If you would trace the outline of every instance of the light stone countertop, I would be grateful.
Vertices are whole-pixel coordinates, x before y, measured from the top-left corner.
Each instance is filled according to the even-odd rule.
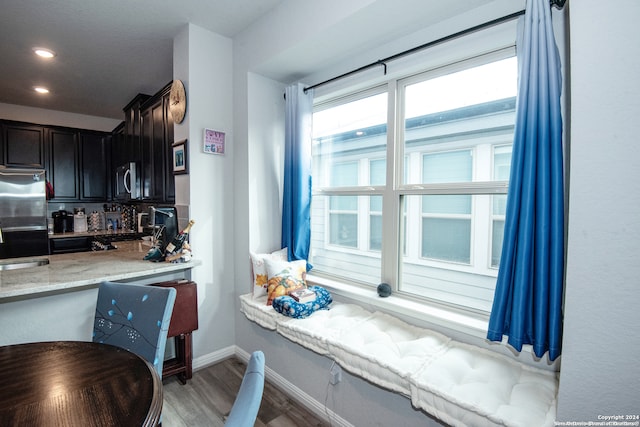
[[[115,237],[121,235],[141,234],[136,231],[132,230],[118,230],[114,231],[106,230],[96,230],[98,231],[75,232],[71,231],[71,232],[48,234],[48,238],[51,239],[69,238],[78,237],[87,237],[85,236],[93,237],[100,236],[111,237]]]
[[[115,242],[116,250],[83,252],[36,257],[20,258],[9,260],[2,260],[3,264],[13,261],[25,261],[48,258],[50,264],[11,270],[0,270],[0,302],[17,297],[31,296],[36,297],[40,294],[54,293],[86,287],[94,286],[103,281],[116,281],[182,271],[190,269],[202,263],[194,259],[185,263],[173,263],[144,261],[144,257],[150,249],[149,245],[139,240]]]

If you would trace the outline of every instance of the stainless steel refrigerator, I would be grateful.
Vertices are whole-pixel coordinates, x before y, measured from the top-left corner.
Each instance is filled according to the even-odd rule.
[[[0,259],[33,256],[48,255],[49,251],[47,224],[47,211],[45,170],[4,168],[0,166]]]

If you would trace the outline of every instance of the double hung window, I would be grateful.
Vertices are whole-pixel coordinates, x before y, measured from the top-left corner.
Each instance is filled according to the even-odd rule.
[[[313,190],[310,258],[315,274],[374,288],[382,281],[390,283],[397,294],[411,299],[436,301],[482,312],[490,311],[500,258],[511,154],[517,85],[517,65],[513,50],[507,49],[406,77],[390,79],[381,85],[323,101],[314,106],[313,127]]]

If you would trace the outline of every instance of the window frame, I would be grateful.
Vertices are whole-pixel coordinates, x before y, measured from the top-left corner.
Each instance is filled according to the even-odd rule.
[[[380,90],[388,92],[388,114],[390,118],[387,123],[386,162],[394,165],[386,168],[386,186],[360,186],[336,188],[314,188],[314,195],[329,196],[333,195],[382,196],[383,240],[384,244],[379,252],[381,261],[381,281],[391,284],[394,294],[408,304],[439,309],[444,307],[447,312],[468,315],[477,320],[488,318],[488,312],[464,307],[402,291],[399,287],[399,281],[402,276],[401,266],[403,254],[399,254],[398,249],[401,245],[400,236],[402,235],[405,221],[399,221],[400,215],[406,215],[400,208],[403,198],[407,196],[439,194],[458,194],[487,196],[491,207],[493,195],[507,194],[508,185],[506,181],[474,181],[466,183],[444,184],[403,184],[404,163],[404,128],[400,126],[402,114],[402,106],[395,106],[399,91],[412,81],[431,72],[431,79],[436,77],[438,73],[447,74],[455,72],[455,68],[464,69],[471,67],[475,63],[485,63],[515,55],[515,49],[513,42],[483,53],[452,61],[408,75],[395,74],[382,83],[378,82],[358,91],[357,87],[351,93],[342,88],[342,95],[327,101],[330,96],[324,95],[318,104],[324,108]],[[342,290],[351,289],[371,289],[371,284],[364,284],[357,281],[334,277],[325,273],[319,274],[311,270],[310,275],[311,280],[321,284],[337,286]],[[491,212],[488,219],[487,243],[491,244],[495,215]],[[497,275],[497,268],[491,266],[492,256],[488,247],[487,268],[495,270]],[[358,254],[365,255],[370,252],[377,252],[367,247]],[[505,143],[491,143],[492,149]],[[367,219],[371,215],[367,207]],[[474,227],[472,210],[472,228]],[[491,161],[495,160],[492,154]]]

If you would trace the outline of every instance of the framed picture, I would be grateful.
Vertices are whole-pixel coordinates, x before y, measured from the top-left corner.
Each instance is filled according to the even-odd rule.
[[[204,128],[204,141],[203,150],[205,153],[218,154],[224,154],[225,150],[225,133],[223,132]]]
[[[172,156],[173,174],[175,175],[188,173],[187,144],[187,139],[176,142],[174,142],[172,146]]]

